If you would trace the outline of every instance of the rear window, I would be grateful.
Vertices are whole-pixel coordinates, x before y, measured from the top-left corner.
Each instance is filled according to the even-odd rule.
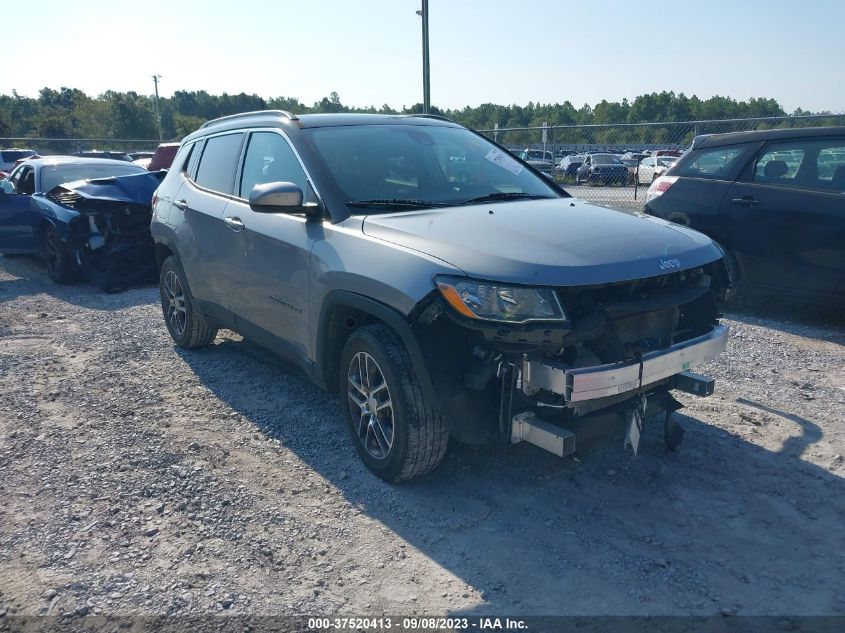
[[[237,133],[213,137],[209,138],[206,142],[197,171],[196,182],[199,186],[228,195],[233,195],[235,174],[240,156],[240,151],[243,135],[242,133]]]
[[[609,164],[620,164],[620,160],[616,156],[605,154],[597,154],[592,156],[592,163],[600,165]]]
[[[727,178],[748,150],[747,146],[732,146],[730,147],[700,149],[691,151],[685,159],[673,168],[672,175],[716,179]]]
[[[5,150],[0,152],[0,159],[6,163],[13,163],[22,158],[33,156],[36,154],[33,150]]]

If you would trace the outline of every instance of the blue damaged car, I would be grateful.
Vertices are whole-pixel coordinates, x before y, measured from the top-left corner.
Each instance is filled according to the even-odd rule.
[[[84,276],[102,290],[113,291],[156,278],[152,239],[149,231],[151,199],[163,176],[161,172],[150,172],[124,161],[70,157],[53,157],[27,161],[16,168],[7,180],[0,181],[0,251],[4,256],[42,253],[50,276],[56,283],[70,283]]]

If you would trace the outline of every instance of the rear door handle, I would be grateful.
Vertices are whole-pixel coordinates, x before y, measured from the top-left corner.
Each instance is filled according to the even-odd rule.
[[[744,206],[754,206],[760,203],[752,196],[746,196],[739,198],[735,198],[731,200],[732,203]]]
[[[187,201],[183,199],[182,200],[178,200],[172,203],[177,208],[182,210],[186,210],[188,207]]]
[[[224,217],[223,221],[228,228],[236,232],[240,232],[244,229],[244,225],[240,218],[234,217]]]

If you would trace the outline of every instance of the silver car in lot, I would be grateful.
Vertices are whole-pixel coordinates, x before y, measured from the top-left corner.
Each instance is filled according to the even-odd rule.
[[[294,115],[278,110],[218,118],[185,138],[154,199],[151,230],[156,244],[163,318],[175,343],[187,349],[210,344],[219,328],[232,329],[296,363],[314,382],[339,395],[350,436],[366,466],[388,481],[405,480],[431,471],[441,460],[451,436],[466,442],[530,442],[562,456],[573,451],[577,427],[604,419],[618,422],[626,443],[635,451],[644,419],[663,414],[666,443],[674,449],[682,434],[670,414],[681,406],[672,396],[672,388],[708,396],[713,381],[687,371],[724,349],[728,329],[719,322],[717,304],[726,280],[721,251],[705,235],[661,220],[623,214],[574,199],[546,177],[483,136],[439,117],[348,114]]]

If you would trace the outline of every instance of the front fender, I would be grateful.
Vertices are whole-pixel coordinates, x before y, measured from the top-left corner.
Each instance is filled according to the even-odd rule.
[[[44,228],[48,225],[52,226],[56,231],[62,241],[66,243],[71,244],[73,240],[72,222],[80,217],[80,213],[74,210],[42,200],[36,200],[33,210],[33,225],[37,236],[41,235]]]
[[[385,323],[395,331],[402,341],[412,362],[421,388],[426,399],[438,408],[438,402],[429,370],[418,341],[404,315],[386,305],[368,297],[344,290],[332,290],[326,296],[321,307],[316,344],[316,355],[317,361],[314,374],[315,380],[324,387],[332,385],[335,379],[331,374],[337,366],[331,354],[334,347],[329,339],[330,333],[329,320],[336,307],[351,308],[367,314]]]

